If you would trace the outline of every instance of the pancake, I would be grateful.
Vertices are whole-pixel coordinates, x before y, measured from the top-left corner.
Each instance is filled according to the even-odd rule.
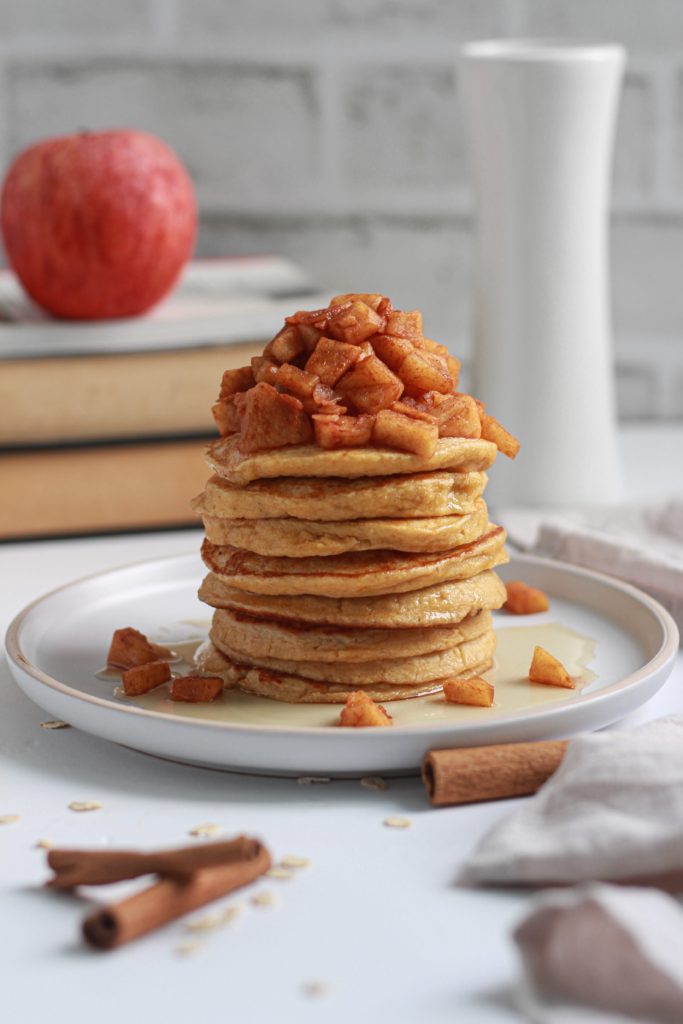
[[[218,631],[212,628],[208,634],[214,646],[230,660],[240,664],[247,664],[253,667],[264,668],[288,675],[296,675],[319,682],[334,683],[365,688],[372,684],[390,684],[394,685],[413,684],[454,675],[492,657],[495,649],[495,636],[491,628],[480,635],[440,651],[398,659],[369,660],[364,662],[316,661],[293,660],[281,658],[248,657],[219,640]]]
[[[331,477],[318,479],[289,477],[255,480],[245,486],[238,486],[216,475],[210,478],[202,494],[193,500],[192,506],[199,514],[233,519],[267,519],[289,517],[318,521],[337,521],[380,517],[393,518],[429,517],[466,514],[473,511],[487,483],[487,475],[481,472],[459,473],[439,471],[400,476],[347,479]]]
[[[227,608],[247,614],[296,625],[303,623],[336,625],[340,627],[373,627],[399,630],[414,627],[436,627],[456,624],[475,611],[501,608],[506,599],[506,588],[493,571],[484,571],[468,579],[446,582],[398,595],[336,599],[303,595],[297,597],[254,594],[232,587],[210,572],[199,589],[199,599],[215,608]]]
[[[314,445],[293,445],[243,456],[238,447],[239,435],[232,435],[209,444],[207,452],[207,460],[214,473],[242,486],[258,478],[285,477],[360,477],[415,473],[440,469],[447,469],[463,472],[487,470],[495,460],[497,449],[494,443],[481,438],[440,438],[433,455],[428,458],[387,448],[365,447],[326,450]]]
[[[428,552],[445,551],[473,541],[487,531],[488,515],[485,503],[480,499],[475,511],[465,515],[412,519],[369,519],[319,523],[290,518],[261,520],[227,519],[204,515],[204,523],[207,540],[217,545],[229,545],[264,555],[295,557],[336,555],[348,552],[383,549],[405,552]]]
[[[200,670],[222,676],[228,688],[237,687],[243,691],[267,698],[289,703],[317,703],[344,704],[350,693],[360,687],[338,684],[317,682],[295,675],[289,675],[265,669],[252,668],[230,661],[208,641],[197,651],[196,662]],[[411,698],[437,692],[442,689],[444,678],[421,683],[398,685],[389,684],[363,685],[362,689],[373,699],[382,702]],[[463,670],[457,677],[451,676],[447,678],[469,679],[491,668],[492,658]]]
[[[344,597],[398,593],[414,590],[448,580],[468,578],[509,560],[504,548],[505,532],[502,527],[492,525],[487,533],[475,541],[442,553],[413,555],[387,551],[352,552],[338,556],[293,558],[264,556],[229,546],[218,546],[205,539],[202,546],[202,557],[207,567],[231,586],[254,593],[289,595],[307,594],[331,597]]]
[[[402,630],[345,628],[336,626],[291,625],[256,618],[226,609],[217,609],[214,614],[211,635],[221,645],[252,659],[274,658],[296,661],[349,662],[365,662],[382,658],[390,660],[415,656],[447,649],[491,630],[492,626],[491,612],[485,611],[469,616],[456,625],[435,628],[423,627],[407,628]]]

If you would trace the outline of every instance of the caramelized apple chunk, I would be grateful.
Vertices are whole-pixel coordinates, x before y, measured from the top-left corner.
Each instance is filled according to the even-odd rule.
[[[124,691],[127,696],[139,696],[170,680],[172,676],[169,661],[158,660],[131,667],[122,673],[122,683]]]
[[[169,649],[156,644],[149,641],[145,635],[132,627],[126,627],[115,630],[106,660],[107,665],[126,669],[162,659],[170,659],[174,656]]]
[[[391,407],[392,411],[402,414],[419,421],[433,424],[438,422],[436,416],[421,409],[415,404],[410,404],[410,399],[408,402],[400,401],[395,402]]]
[[[528,675],[530,681],[536,683],[557,686],[570,689],[575,689],[575,683],[559,660],[549,652],[540,646],[535,646],[531,664]]]
[[[513,580],[506,583],[506,590],[507,594],[504,609],[514,614],[521,615],[534,614],[544,612],[549,609],[549,598],[542,590],[531,586],[519,580]]]
[[[334,338],[349,344],[360,344],[384,328],[385,320],[363,301],[354,298],[348,305],[343,305],[335,315],[329,318],[326,330]]]
[[[348,301],[337,303],[332,303],[326,308],[310,311],[298,311],[285,318],[285,323],[299,327],[302,325],[310,325],[324,332],[327,324],[344,310],[350,308],[352,302]]]
[[[403,360],[398,374],[409,392],[434,390],[443,393],[448,393],[454,391],[454,382],[448,370],[445,359],[435,354],[424,351],[413,351]]]
[[[449,703],[487,707],[493,706],[494,697],[494,687],[485,680],[479,677],[474,677],[466,680],[460,679],[448,679],[443,682],[444,699]]]
[[[288,363],[282,363],[274,374],[274,380],[276,384],[290,392],[299,398],[310,397],[316,387],[320,382],[320,378],[315,374],[308,372]]]
[[[403,383],[377,356],[373,355],[361,360],[338,381],[336,389],[342,396],[344,400],[352,404],[358,412],[374,413],[391,406],[400,396],[403,390]]]
[[[222,377],[219,396],[219,400],[224,400],[236,393],[246,391],[256,383],[254,376],[252,366],[225,370]]]
[[[346,407],[341,404],[341,396],[337,395],[332,389],[322,384],[317,384],[314,388],[310,396],[300,398],[304,409],[310,415],[318,413],[322,414],[339,415],[347,412]]]
[[[435,406],[433,411],[438,423],[440,437],[464,437],[477,438],[481,437],[481,422],[478,408],[473,398],[465,394],[457,394],[446,398]]]
[[[434,453],[438,440],[438,427],[436,422],[431,423],[423,422],[407,415],[387,409],[382,409],[377,413],[373,429],[372,439],[375,444],[413,453],[424,458],[430,458]]]
[[[383,705],[377,704],[365,691],[360,690],[350,693],[340,715],[339,726],[356,727],[391,726],[393,722],[392,717],[386,710]]]
[[[417,311],[403,312],[395,309],[387,318],[385,331],[387,334],[406,339],[421,339],[423,336],[422,319],[421,313]]]
[[[239,417],[235,403],[236,395],[232,394],[226,399],[215,403],[212,407],[212,413],[217,428],[221,436],[227,436],[239,431]]]
[[[291,445],[311,443],[313,437],[313,429],[310,421],[303,409],[302,403],[295,397],[278,393],[276,389],[267,383],[260,383],[236,399],[240,420],[240,433],[239,448],[245,454],[273,449]]]
[[[275,381],[275,377],[278,368],[278,364],[264,356],[258,356],[251,359],[251,365],[255,380],[257,384],[263,382],[273,384]]]
[[[481,436],[486,439],[495,443],[498,450],[511,459],[515,458],[520,448],[520,441],[504,428],[494,417],[484,413],[481,422]]]
[[[361,358],[361,351],[359,347],[330,339],[323,336],[317,342],[316,346],[305,365],[305,371],[318,376],[322,384],[334,387],[342,376]]]
[[[367,445],[371,441],[374,420],[373,416],[363,414],[358,416],[338,415],[325,415],[315,414],[313,418],[316,445],[324,449],[335,449]]]
[[[221,677],[212,676],[188,675],[173,680],[169,695],[171,700],[177,702],[198,703],[211,702],[221,695],[225,683]]]
[[[379,334],[372,338],[372,347],[375,353],[394,373],[398,372],[405,359],[414,352],[414,346],[410,340],[388,334]]]
[[[307,324],[298,324],[298,332],[304,343],[305,348],[305,352],[308,356],[313,352],[322,334],[321,330]]]
[[[305,342],[296,326],[292,325],[286,325],[275,337],[269,346],[271,358],[281,363],[291,363],[300,355],[305,352]]]
[[[330,305],[339,305],[350,302],[357,301],[361,301],[372,308],[377,313],[381,305],[389,302],[389,300],[379,294],[371,293],[348,293],[335,296],[330,300]]]

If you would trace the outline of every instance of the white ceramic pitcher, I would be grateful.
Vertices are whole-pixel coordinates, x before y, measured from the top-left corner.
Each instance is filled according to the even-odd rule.
[[[608,260],[608,219],[614,128],[625,58],[624,49],[614,45],[589,46],[517,41],[469,43],[461,55],[461,84],[477,209],[475,302],[474,306],[473,391],[489,405],[490,412],[522,440],[522,450],[513,464],[499,456],[489,493],[494,503],[555,504],[606,502],[618,498],[618,465],[612,357]]]

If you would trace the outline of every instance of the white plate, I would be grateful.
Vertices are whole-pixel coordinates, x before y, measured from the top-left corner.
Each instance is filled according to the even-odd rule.
[[[114,629],[131,624],[156,640],[167,643],[204,632],[210,612],[195,596],[204,571],[198,557],[184,556],[137,564],[76,581],[33,602],[12,621],[6,641],[11,671],[22,690],[45,711],[95,735],[157,756],[224,769],[271,774],[361,775],[373,772],[415,772],[428,749],[560,737],[605,726],[638,707],[656,692],[671,672],[678,647],[678,633],[672,618],[656,601],[627,584],[589,571],[528,556],[515,556],[500,574],[509,579],[519,577],[551,594],[551,612],[522,619],[500,613],[496,616],[501,648],[516,650],[517,666],[496,678],[496,707],[480,708],[447,705],[439,696],[390,703],[395,725],[378,729],[334,729],[339,706],[290,705],[228,692],[213,705],[176,705],[156,693],[136,702],[117,699],[113,694],[115,681],[97,678]],[[572,669],[580,671],[580,653],[591,653],[589,682],[577,692],[531,684],[523,678],[533,645],[545,641]],[[515,630],[505,639],[502,627]]]

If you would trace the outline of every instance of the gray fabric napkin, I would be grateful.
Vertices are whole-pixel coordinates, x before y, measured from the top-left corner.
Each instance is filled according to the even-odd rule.
[[[525,964],[527,983],[519,995],[525,1019],[546,1024],[598,1024],[622,1021],[625,1013],[640,1021],[683,1022],[683,912],[677,900],[657,889],[586,883],[593,881],[639,881],[683,893],[683,714],[675,714],[630,730],[590,734],[571,740],[559,769],[532,798],[520,805],[485,834],[462,868],[461,881],[473,884],[569,885],[574,888],[543,893],[515,934]]]
[[[651,594],[670,611],[683,633],[683,500],[677,499],[658,505],[631,505],[559,510],[533,510],[517,508],[498,509],[497,518],[506,528],[511,541],[523,550],[604,572],[637,586]]]
[[[542,1024],[609,1024],[627,1021],[680,1023],[683,1019],[683,911],[675,900],[656,890],[602,885],[581,885],[565,891],[548,891],[537,899],[531,911],[514,933],[525,966],[525,984],[517,991],[516,1002],[525,1019]]]
[[[652,721],[633,730],[600,732],[572,739],[559,769],[530,800],[522,804],[487,832],[462,868],[462,881],[475,884],[570,884],[581,881],[638,879],[670,872],[683,872],[683,713]]]

